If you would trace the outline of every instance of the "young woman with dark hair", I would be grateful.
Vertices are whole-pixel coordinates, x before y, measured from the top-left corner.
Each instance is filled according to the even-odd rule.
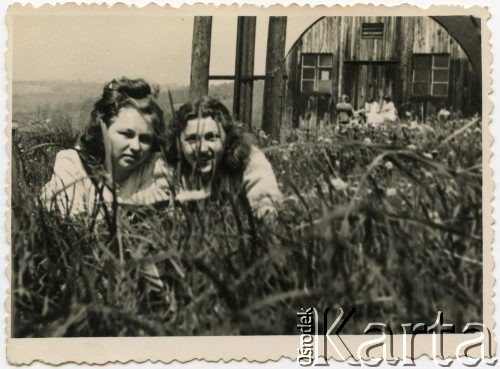
[[[163,112],[155,100],[159,91],[142,79],[129,79],[124,77],[106,84],[101,97],[95,104],[89,120],[82,133],[75,148],[61,151],[57,154],[52,179],[43,187],[42,196],[48,208],[57,210],[64,215],[74,215],[83,213],[94,214],[99,203],[113,202],[113,191],[119,203],[140,204],[152,204],[159,201],[168,200],[168,187],[163,177],[166,167],[159,151],[165,144],[165,128]]]
[[[168,147],[167,160],[172,168],[180,190],[176,198],[180,201],[201,199],[212,195],[224,192],[230,194],[244,194],[256,215],[261,216],[274,211],[276,202],[280,201],[282,197],[272,167],[261,150],[251,144],[250,136],[244,133],[244,128],[233,120],[227,108],[219,100],[206,96],[189,102],[180,107],[171,123],[171,130],[167,140]]]

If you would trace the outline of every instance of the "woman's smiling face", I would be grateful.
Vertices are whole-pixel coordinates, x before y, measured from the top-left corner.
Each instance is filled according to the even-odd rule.
[[[222,156],[224,149],[225,133],[222,127],[211,117],[191,119],[187,121],[186,126],[180,135],[180,147],[185,159],[194,170],[203,176],[204,179],[208,179],[215,170]]]
[[[107,131],[109,142],[111,146],[111,157],[115,172],[116,180],[121,181],[127,178],[129,174],[147,158],[151,151],[154,140],[154,135],[152,127],[137,110],[133,108],[125,107],[119,110],[119,114],[113,120]]]

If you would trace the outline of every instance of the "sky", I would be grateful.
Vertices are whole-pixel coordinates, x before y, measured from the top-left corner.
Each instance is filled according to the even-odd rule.
[[[185,85],[189,83],[192,41],[193,17],[153,16],[16,16],[14,20],[13,39],[13,81],[61,80],[77,80],[100,82],[123,76],[133,78],[142,77],[151,82],[162,84],[178,84]],[[210,74],[234,74],[237,18],[232,16],[213,17]],[[268,17],[257,17],[255,61],[255,74],[264,74],[268,21]],[[287,24],[286,50],[287,52],[303,31],[317,19],[317,17],[289,17]]]

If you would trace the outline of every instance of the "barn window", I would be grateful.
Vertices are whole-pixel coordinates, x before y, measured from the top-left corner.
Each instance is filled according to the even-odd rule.
[[[308,93],[320,93],[331,94],[332,80],[333,54],[302,54],[301,81],[301,92]]]
[[[384,29],[384,23],[379,22],[377,23],[362,23],[361,30],[361,37],[365,39],[376,39],[381,38],[383,37]]]
[[[447,97],[449,88],[449,77],[450,59],[449,54],[418,54],[413,56],[413,69],[412,92],[413,96],[422,96]]]

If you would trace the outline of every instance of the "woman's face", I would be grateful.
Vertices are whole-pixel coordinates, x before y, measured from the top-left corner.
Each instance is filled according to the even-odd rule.
[[[186,126],[180,135],[180,147],[185,159],[190,165],[193,168],[205,178],[208,178],[213,173],[221,158],[224,150],[225,132],[220,124],[210,117],[198,118],[187,121]]]
[[[120,109],[118,114],[113,120],[107,131],[109,141],[111,148],[112,159],[116,174],[124,179],[131,171],[144,162],[150,153],[154,140],[154,134],[151,126],[147,122],[142,115],[133,108],[126,107]]]

